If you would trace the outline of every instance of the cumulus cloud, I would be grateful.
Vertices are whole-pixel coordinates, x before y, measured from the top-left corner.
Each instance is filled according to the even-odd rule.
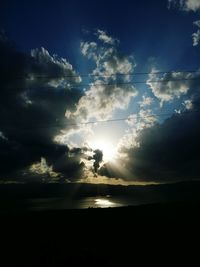
[[[93,42],[81,42],[81,48],[82,54],[87,57],[93,59],[96,66],[92,73],[91,77],[95,80],[89,85],[89,88],[86,88],[84,96],[83,95],[76,106],[76,111],[72,112],[67,110],[66,115],[67,118],[71,118],[80,121],[87,121],[92,118],[101,119],[106,119],[111,118],[114,110],[119,109],[123,109],[127,108],[129,104],[131,99],[136,96],[137,92],[134,86],[130,84],[123,85],[130,80],[130,75],[134,70],[136,64],[132,56],[126,56],[119,53],[116,47],[112,41],[112,46],[108,48],[104,46],[100,45],[100,46]],[[103,34],[103,31],[98,31],[99,34]]]
[[[180,8],[180,10],[187,11],[187,12],[191,11],[196,12],[200,10],[200,1],[198,0],[168,0],[168,8],[170,8],[172,6]],[[200,38],[200,30],[198,29],[197,31],[192,34],[193,46],[197,46],[199,44]],[[199,21],[195,21],[194,24],[195,25],[198,27],[200,27],[200,21],[198,20]]]
[[[116,161],[103,164],[103,153],[98,149],[94,151],[88,147],[80,147],[69,144],[68,136],[85,131],[91,131],[90,126],[76,125],[80,122],[86,122],[91,119],[110,119],[116,109],[127,109],[132,98],[136,96],[137,92],[136,88],[128,83],[136,65],[133,56],[122,55],[118,50],[116,43],[100,45],[96,42],[81,42],[81,49],[82,55],[94,61],[95,67],[91,74],[92,82],[83,90],[74,89],[81,82],[81,78],[75,71],[68,61],[55,55],[50,55],[46,48],[33,49],[30,55],[19,52],[5,37],[0,37],[0,70],[1,74],[0,109],[0,179],[6,179],[13,178],[28,181],[83,181],[88,178],[88,173],[92,176],[113,177],[125,181],[147,181],[161,182],[194,179],[199,179],[199,148],[199,136],[200,132],[199,121],[200,89],[199,84],[200,72],[194,73],[183,73],[177,72],[167,73],[160,77],[152,71],[147,82],[153,94],[163,103],[187,95],[181,101],[183,110],[165,121],[159,124],[156,116],[151,109],[153,98],[144,95],[139,103],[140,109],[138,114],[132,114],[127,120],[129,128],[120,142]]]
[[[104,74],[105,75],[110,76],[108,75],[124,74],[128,76],[133,70],[134,66],[130,57],[121,56],[118,54],[113,54],[110,58],[110,59],[104,62],[104,63],[99,70],[99,72],[103,72]]]
[[[193,108],[193,104],[191,99],[187,99],[189,100],[185,100],[183,103],[183,104],[186,109],[187,110],[191,110]]]
[[[119,42],[118,40],[113,38],[106,33],[105,31],[101,30],[98,29],[96,35],[97,33],[98,39],[107,44],[113,45],[116,43],[114,42]]]
[[[89,157],[89,160],[94,160],[93,166],[94,168],[94,172],[97,173],[98,169],[100,166],[100,164],[103,160],[103,152],[101,150],[97,149],[93,151],[93,156]]]
[[[62,129],[70,129],[76,126],[68,126],[74,122],[65,117],[66,109],[73,111],[75,105],[83,95],[82,91],[75,89],[70,89],[70,85],[80,83],[80,78],[73,69],[71,64],[64,59],[55,55],[51,56],[48,51],[43,48],[32,50],[30,55],[18,52],[14,45],[9,42],[6,37],[0,37],[0,69],[1,75],[0,82],[1,86],[0,97],[0,163],[0,177],[6,179],[12,176],[16,178],[18,173],[25,179],[29,179],[29,175],[26,175],[31,167],[35,166],[34,170],[44,170],[45,163],[49,174],[54,172],[64,174],[65,170],[58,167],[59,160],[63,159],[63,164],[68,162],[69,169],[71,172],[70,180],[78,175],[73,176],[73,172],[81,174],[84,168],[80,157],[76,156],[69,156],[69,148],[65,145],[58,144],[54,141],[54,137],[59,134]]]
[[[178,7],[182,10],[187,11],[191,11],[195,12],[199,10],[200,8],[200,1],[198,0],[168,0],[168,7],[170,8],[172,6]]]
[[[196,20],[198,21],[193,22],[193,24],[200,28],[200,20]]]
[[[200,97],[199,72],[191,74],[170,73],[170,76],[164,75],[162,78],[166,80],[166,85],[151,84],[153,94],[162,101],[168,101],[185,93],[185,90],[179,92],[181,87],[178,83],[174,85],[168,82],[171,78],[178,77],[189,78],[185,82],[187,90],[186,91],[188,99],[182,102],[184,109],[176,113],[160,124],[150,110],[141,109],[139,113],[131,115],[127,122],[131,127],[121,140],[119,145],[118,156],[115,162],[110,162],[103,165],[99,170],[99,175],[131,181],[166,182],[173,182],[196,179],[200,179],[200,173],[199,169],[200,159],[199,154],[200,144],[199,140],[200,128],[199,124],[200,114]],[[180,81],[182,85],[184,81]]]
[[[87,121],[92,118],[98,119],[98,120],[111,118],[114,110],[117,109],[123,109],[127,108],[130,101],[136,94],[136,90],[133,86],[129,86],[123,87],[115,85],[101,85],[101,82],[97,81],[92,85],[91,85],[90,89],[86,91],[84,96],[81,98],[76,106],[76,111],[67,113],[67,117],[70,118],[77,119],[81,122],[82,121]]]
[[[133,114],[129,116],[126,122],[130,127],[126,132],[123,137],[119,140],[118,147],[117,151],[118,149],[119,154],[118,157],[121,153],[121,155],[125,153],[127,149],[133,146],[135,147],[139,145],[137,138],[138,134],[144,129],[151,127],[157,122],[157,118],[153,113],[151,109],[145,109],[147,110],[141,109],[137,114]]]
[[[76,73],[73,69],[72,65],[64,58],[60,58],[56,55],[51,56],[47,50],[45,48],[41,47],[40,49],[33,49],[31,52],[31,56],[33,60],[33,63],[29,72],[29,76],[32,83],[37,81],[41,85],[42,82],[49,84],[47,85],[51,85],[54,87],[63,86],[67,87],[68,86],[72,83],[77,83],[81,82],[81,77],[78,75]]]
[[[8,140],[7,139],[4,134],[4,133],[0,131],[0,138],[4,140]]]
[[[116,164],[110,163],[103,166],[99,172],[102,175],[106,175],[110,177],[118,177],[127,180],[154,181],[157,182],[172,182],[185,180],[200,179],[199,165],[200,161],[199,153],[200,145],[199,139],[200,129],[199,125],[200,113],[199,112],[191,110],[174,115],[161,124],[155,124],[151,127],[143,129],[138,135],[136,139],[138,145],[134,145],[124,148],[124,156],[118,159],[118,163]],[[199,111],[199,102],[196,108]],[[120,170],[116,167],[120,165],[121,166]]]
[[[193,46],[197,46],[199,44],[200,38],[200,29],[198,29],[195,33],[192,34],[193,44]],[[199,28],[200,28],[200,20],[196,21],[193,23],[193,24],[197,26]]]
[[[154,101],[153,98],[145,96],[144,94],[142,97],[142,101],[139,101],[139,104],[141,108],[143,108],[151,105],[153,102]]]
[[[121,140],[119,144],[118,155],[115,162],[110,162],[103,165],[98,171],[99,175],[120,179],[127,181],[159,182],[174,182],[187,180],[200,179],[200,173],[199,169],[200,159],[199,153],[200,145],[199,139],[200,129],[199,123],[200,115],[200,99],[199,72],[190,75],[193,79],[184,82],[190,90],[187,90],[187,96],[190,97],[182,102],[184,109],[176,113],[160,124],[150,110],[141,110],[138,114],[134,114],[130,116],[127,122],[131,127]],[[168,84],[163,90],[156,85],[156,89],[155,96],[164,101],[168,101],[182,94],[178,92],[174,93],[172,89],[176,90],[180,89],[179,85],[170,88]],[[173,78],[178,76],[171,75]],[[165,90],[167,90],[167,99],[166,94]]]
[[[97,43],[93,42],[81,42],[80,46],[81,52],[84,56],[86,56],[90,59],[97,59],[96,57]]]
[[[193,33],[192,36],[193,42],[193,46],[198,46],[200,39],[200,31],[198,28],[197,32]]]
[[[43,182],[45,182],[52,179],[53,178],[55,178],[59,176],[59,174],[53,171],[53,167],[48,165],[46,159],[42,157],[40,162],[32,164],[29,169],[31,173],[35,174],[36,175],[40,175],[40,178],[41,176]]]
[[[145,128],[151,127],[156,121],[157,120],[155,115],[153,114],[151,109],[145,109],[147,110],[142,109],[136,114],[130,115],[128,119],[127,118],[127,123],[132,126],[134,126],[134,127],[137,131],[141,130]]]
[[[127,108],[131,100],[137,93],[136,89],[131,85],[124,86],[119,84],[129,81],[129,76],[135,68],[135,62],[133,57],[120,54],[116,48],[116,40],[112,42],[104,38],[103,43],[109,42],[109,47],[101,46],[94,42],[81,42],[81,51],[84,56],[93,60],[96,66],[92,74],[96,74],[91,83],[84,91],[75,88],[81,82],[81,78],[66,59],[50,54],[45,48],[33,49],[30,54],[18,52],[14,45],[9,43],[6,37],[1,34],[0,43],[0,68],[1,74],[0,111],[0,179],[7,179],[15,177],[18,181],[22,179],[26,181],[47,181],[51,179],[77,181],[85,177],[87,162],[92,161],[94,172],[99,168],[103,156],[101,152],[80,148],[74,149],[69,142],[68,136],[72,134],[92,131],[76,123],[86,121],[91,118],[102,119],[110,118],[115,110]],[[92,158],[87,155],[93,153]],[[101,80],[97,75],[102,75]],[[98,33],[103,35],[103,31]]]
[[[149,74],[149,79],[147,80],[147,84],[150,88],[155,97],[157,97],[161,102],[161,103],[173,100],[174,98],[178,98],[182,95],[186,94],[190,88],[191,84],[190,78],[191,79],[196,78],[196,74],[187,73],[179,72],[172,72],[164,74],[162,77],[158,77],[157,73],[156,75],[154,70],[153,69],[151,74]]]

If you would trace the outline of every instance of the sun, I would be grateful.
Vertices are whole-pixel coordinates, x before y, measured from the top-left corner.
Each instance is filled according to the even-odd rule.
[[[114,161],[116,154],[116,149],[112,143],[112,142],[109,141],[104,139],[96,139],[98,140],[94,140],[90,142],[90,147],[93,149],[98,149],[102,151],[103,153],[103,161],[107,161],[106,162],[110,161]]]

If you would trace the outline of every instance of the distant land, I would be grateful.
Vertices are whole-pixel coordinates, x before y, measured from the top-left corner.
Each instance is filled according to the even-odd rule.
[[[183,182],[170,184],[166,184],[142,186],[138,185],[136,186],[132,185],[128,186],[97,184],[81,184],[77,183],[61,184],[56,183],[52,184],[0,184],[0,211],[1,213],[13,211],[17,212],[21,210],[25,210],[30,208],[30,201],[28,205],[27,200],[31,200],[33,204],[38,200],[45,202],[48,200],[52,202],[56,199],[57,203],[60,199],[68,203],[74,200],[78,201],[82,199],[94,197],[92,198],[106,197],[111,199],[113,198],[126,203],[120,206],[138,206],[142,204],[151,204],[174,203],[200,203],[200,181],[194,181],[192,182]],[[70,206],[70,204],[66,205],[63,205],[63,209],[76,208],[74,205]],[[55,207],[55,205],[51,207]]]
[[[199,254],[194,248],[193,237],[198,241],[199,236],[200,182],[180,182],[182,183],[145,186],[121,186],[82,184],[9,184],[0,186],[0,221],[2,231],[1,240],[1,255],[0,260],[1,266],[70,266],[119,266],[129,266],[128,261],[143,263],[147,260],[154,263],[160,263],[160,257],[156,257],[158,253],[170,264],[174,258],[188,257],[190,261],[195,259]],[[72,198],[103,197],[109,195],[116,197],[127,197],[146,200],[149,204],[125,207],[100,209],[79,209],[53,210],[34,212],[23,209],[26,199]],[[10,213],[5,215],[5,211],[13,211]]]
[[[155,194],[155,199],[162,196],[163,199],[170,200],[184,200],[188,201],[193,200],[200,200],[200,181],[193,181],[191,182],[187,181],[185,182],[171,183],[152,185],[131,185],[127,186],[119,185],[95,184],[81,183],[38,183],[16,184],[0,184],[0,198],[20,198],[61,197],[77,197],[102,196],[110,195],[117,196],[137,196],[140,194]]]

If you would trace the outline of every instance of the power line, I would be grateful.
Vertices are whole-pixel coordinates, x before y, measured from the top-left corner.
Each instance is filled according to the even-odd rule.
[[[144,75],[154,74],[158,75],[161,74],[165,74],[182,73],[200,73],[200,70],[190,70],[192,71],[186,70],[182,71],[176,70],[178,71],[163,71],[147,72],[137,72],[128,74],[120,73],[107,75],[93,74],[80,75],[80,77],[85,77],[89,76],[94,77],[104,77],[121,76],[127,76]]]
[[[84,86],[91,86],[95,87],[102,86],[120,86],[127,85],[142,84],[146,84],[147,82],[152,83],[161,83],[172,82],[187,81],[200,80],[200,77],[196,77],[198,78],[190,78],[174,79],[157,80],[137,81],[128,82],[114,83],[97,83],[93,84],[93,83],[84,84],[76,85],[75,87],[72,85],[68,86],[74,88],[78,88]]]
[[[200,74],[200,70],[178,70],[174,71],[164,71],[146,72],[139,72],[124,74],[126,73],[116,73],[107,75],[97,74],[89,74],[71,75],[61,75],[63,76],[57,75],[49,75],[45,74],[41,75],[32,73],[33,76],[37,78],[71,78],[92,77],[101,77],[99,78],[118,76],[130,76],[143,75],[147,75],[151,74],[153,75],[166,74],[183,73],[183,74],[198,73]],[[24,79],[25,78],[31,78],[31,76],[26,76],[20,75],[22,76],[14,76],[14,78]],[[6,76],[2,77],[5,78],[5,77]],[[9,79],[9,74],[8,77]]]
[[[60,123],[52,124],[47,126],[43,125],[34,127],[35,126],[29,127],[23,127],[19,129],[22,130],[29,130],[37,128],[41,129],[50,128],[66,127],[71,126],[90,125],[88,124],[106,123],[123,121],[131,121],[131,120],[130,116],[135,115],[141,118],[156,117],[161,117],[171,115],[179,115],[179,113],[167,112],[166,113],[162,113],[152,114],[142,116],[139,114],[130,114],[126,117],[122,118],[111,119],[105,120],[98,120],[85,122],[73,123]],[[192,112],[188,111],[185,111],[182,113],[186,114],[190,114]],[[197,113],[199,113],[200,111],[196,110],[191,111]],[[12,126],[10,127],[3,127],[6,128],[12,128]],[[20,125],[16,126],[19,127],[19,126]]]
[[[200,80],[200,77],[196,77],[198,78],[190,78],[174,79],[156,80],[138,81],[127,82],[109,83],[93,83],[75,84],[76,85],[71,84],[66,87],[66,88],[71,89],[79,89],[82,87],[93,86],[91,87],[108,86],[121,86],[119,87],[125,86],[139,84],[147,84],[147,82],[154,84],[159,83],[175,82],[192,81],[196,81]],[[24,88],[25,86],[26,90],[30,90],[32,88],[28,88],[28,85],[24,85]],[[9,87],[9,89],[22,88],[17,86],[15,87]]]

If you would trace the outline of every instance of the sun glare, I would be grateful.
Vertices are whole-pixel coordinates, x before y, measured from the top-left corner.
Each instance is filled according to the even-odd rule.
[[[112,207],[116,204],[106,199],[97,199],[96,198],[95,203],[98,207],[104,208],[108,207]]]
[[[92,149],[98,149],[102,151],[103,153],[103,160],[106,161],[113,161],[115,158],[116,153],[116,149],[112,143],[112,142],[106,140],[100,139],[102,140],[94,140],[90,145]]]

